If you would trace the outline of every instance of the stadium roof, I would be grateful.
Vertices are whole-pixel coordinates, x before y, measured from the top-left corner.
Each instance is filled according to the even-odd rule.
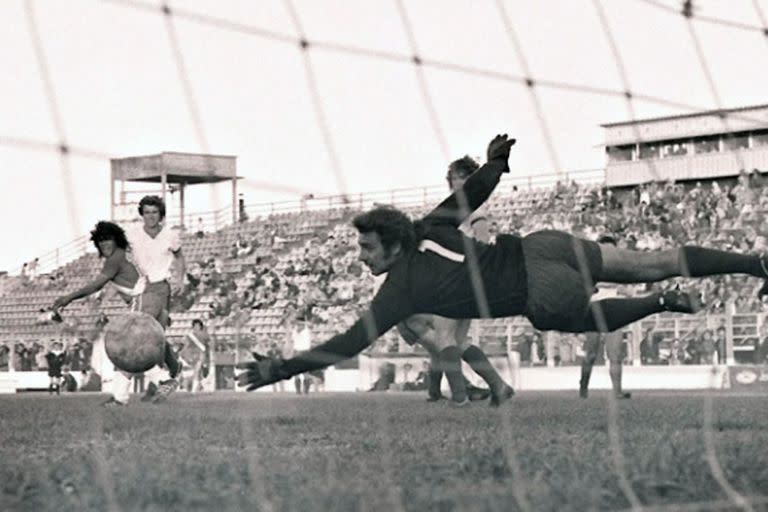
[[[140,182],[162,182],[164,176],[167,183],[195,184],[206,183],[214,183],[236,179],[236,156],[175,152],[163,152],[158,154],[114,159],[110,160],[113,180],[118,180]]]
[[[683,114],[642,119],[601,124],[601,127],[606,128],[653,122],[684,119],[689,119],[699,117],[716,115],[721,116],[727,116],[731,114],[755,110],[768,108],[768,104],[757,105],[728,109],[718,109],[696,112],[687,114]]]

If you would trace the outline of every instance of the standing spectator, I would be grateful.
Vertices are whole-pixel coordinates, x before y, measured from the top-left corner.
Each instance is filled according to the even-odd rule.
[[[62,369],[65,363],[67,355],[61,342],[57,341],[53,343],[51,351],[46,356],[48,368],[48,374],[50,379],[49,386],[49,394],[51,394],[55,391],[57,395],[60,394],[60,390],[62,374]]]
[[[14,369],[17,371],[30,371],[31,367],[28,354],[29,353],[27,348],[23,342],[19,342],[15,344],[14,355]]]
[[[198,217],[197,222],[197,230],[195,234],[197,238],[203,238],[205,235],[204,226],[203,221],[201,217]]]
[[[238,206],[239,216],[238,218],[239,222],[243,223],[248,221],[248,216],[246,210],[244,196],[240,192],[238,200]]]
[[[698,348],[699,356],[699,364],[712,365],[716,358],[715,355],[715,341],[713,332],[708,329],[703,332]]]
[[[727,335],[725,326],[721,326],[716,329],[715,338],[715,348],[719,364],[726,364],[726,355]]]
[[[687,346],[687,343],[679,338],[675,337],[670,346],[670,352],[669,365],[677,365],[684,364],[686,359],[687,354],[686,350]]]
[[[759,330],[758,336],[755,341],[754,360],[754,364],[768,364],[768,321],[764,321]]]
[[[533,337],[531,333],[526,332],[521,336],[517,346],[518,352],[520,355],[520,359],[521,363],[525,363],[530,365],[531,361],[532,353]]]
[[[81,347],[77,339],[69,348],[68,346],[67,354],[68,352],[67,364],[70,370],[75,371],[81,371],[83,358]]]
[[[0,344],[0,371],[9,371],[9,356],[10,350],[7,345],[3,344]]]
[[[38,268],[39,258],[35,258],[32,262],[30,262],[27,268],[27,273],[30,281],[34,281],[36,278],[38,274]]]
[[[658,362],[659,352],[657,338],[652,328],[646,330],[640,344],[641,363],[644,365],[657,364]]]
[[[686,349],[689,355],[687,359],[687,363],[696,365],[701,364],[702,349],[701,348],[703,341],[703,330],[698,325],[691,334]]]
[[[623,359],[625,364],[632,364],[634,356],[634,350],[633,335],[632,331],[625,331],[623,335],[622,349]]]
[[[192,323],[192,328],[191,332],[187,334],[187,342],[184,346],[181,353],[182,358],[192,366],[191,379],[188,385],[188,391],[195,392],[203,390],[203,382],[206,378],[211,370],[211,339],[201,319],[195,319]]]
[[[292,330],[290,334],[292,339],[293,351],[294,354],[311,349],[311,339],[312,335],[311,330],[305,316],[301,315],[297,315],[294,320]],[[303,389],[305,394],[309,392],[311,381],[311,377],[308,373],[302,375],[296,375],[294,379],[294,384],[297,394],[301,394],[302,390],[302,376],[303,378]]]
[[[268,358],[273,359],[282,358],[283,356],[282,351],[276,342],[272,342],[269,349],[266,354]],[[272,384],[272,391],[285,391],[285,380],[281,380]]]
[[[36,355],[36,366],[39,371],[43,371],[48,369],[48,366],[46,356],[46,351],[44,346],[38,345],[39,350]]]
[[[541,363],[545,365],[547,361],[546,346],[542,334],[538,331],[533,332],[532,357],[532,363]]]

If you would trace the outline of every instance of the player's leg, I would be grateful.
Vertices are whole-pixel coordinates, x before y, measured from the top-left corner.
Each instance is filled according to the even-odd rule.
[[[594,242],[577,238],[560,231],[543,231],[531,234],[523,239],[522,244],[527,276],[527,289],[528,293],[526,315],[537,329],[544,330],[558,330],[566,332],[612,331],[645,317],[663,311],[694,313],[700,308],[697,297],[683,292],[669,291],[636,298],[612,299],[590,302],[596,280],[605,280],[604,263],[601,256],[603,247],[610,251],[616,249],[609,245],[602,246]]]
[[[115,370],[111,380],[111,387],[112,397],[102,405],[108,406],[115,405],[127,405],[129,400],[132,383],[132,374],[130,374],[120,370]]]
[[[427,401],[432,402],[441,400],[445,398],[442,394],[441,389],[441,382],[443,377],[443,373],[440,367],[441,365],[438,353],[436,352],[429,352],[430,358],[430,368],[428,372],[427,383],[428,396]]]
[[[488,390],[476,387],[468,388],[468,392],[477,399],[484,399],[491,396],[491,406],[497,406],[514,394],[512,387],[507,384],[493,366],[484,351],[477,346],[468,344],[468,334],[471,324],[471,320],[459,320],[455,322],[454,336],[457,346],[462,349],[462,358],[489,386]]]
[[[764,279],[768,278],[768,267],[763,255],[749,255],[694,246],[688,246],[667,250],[647,252],[627,250],[604,244],[599,244],[602,261],[602,268],[598,275],[598,280],[621,283],[631,283],[654,282],[673,277],[701,277],[713,275],[737,273],[746,274]]]
[[[156,382],[156,393],[150,397],[146,395],[145,399],[150,398],[154,402],[162,402],[179,387],[179,383],[176,378],[180,373],[182,366],[170,344],[166,342],[164,362],[169,378],[165,379],[162,371],[156,367],[145,373],[150,383]],[[167,281],[148,283],[140,298],[140,311],[154,317],[165,328],[169,326],[170,317],[168,313],[170,300],[170,286]]]
[[[466,389],[465,380],[462,372],[461,363],[461,350],[454,345],[443,348],[439,353],[439,361],[442,369],[449,383],[453,402],[458,405],[464,405],[469,403]]]
[[[301,379],[300,375],[296,375],[293,380],[295,390],[296,394],[301,394]]]
[[[581,365],[580,392],[580,398],[588,398],[588,387],[593,367],[599,353],[602,348],[602,337],[599,333],[593,332],[595,333],[588,333],[585,342],[585,355]]]
[[[623,391],[622,386],[623,359],[622,348],[622,337],[620,333],[613,333],[605,336],[605,346],[606,352],[609,362],[609,374],[611,379],[613,392],[615,397],[621,399],[627,399],[631,397],[631,394]]]
[[[170,318],[169,314],[170,304],[170,285],[165,281],[147,284],[140,302],[140,311],[150,315],[158,321],[165,330],[170,324]],[[171,345],[166,343],[164,363],[172,379],[175,379],[181,370],[181,365]]]
[[[430,371],[430,380],[435,382],[437,394],[430,384],[428,401],[440,400],[439,385],[443,372],[447,379],[451,390],[452,400],[460,405],[468,400],[465,381],[461,366],[461,350],[456,346],[453,337],[453,330],[455,326],[451,324],[450,333],[446,327],[447,323],[456,321],[431,315],[420,314],[415,315],[398,325],[398,330],[407,342],[410,339],[414,340],[422,346],[432,355],[432,367]]]
[[[696,313],[702,308],[698,295],[675,290],[670,290],[662,293],[653,293],[643,297],[627,298],[614,298],[591,302],[589,305],[589,309],[582,322],[574,322],[572,332],[588,332],[592,331],[611,332],[654,314],[666,311],[689,313]]]
[[[456,319],[434,316],[432,321],[434,332],[434,343],[440,351],[448,346],[455,345],[461,352],[461,358],[470,365],[477,374],[487,381],[486,377],[475,368],[467,357],[466,350],[469,348],[468,343],[468,334],[471,320],[467,319]],[[475,386],[466,378],[462,371],[462,377],[467,395],[470,401],[479,401],[487,399],[491,394],[490,389],[482,388]],[[479,350],[475,346],[475,350],[470,350],[470,359]],[[484,367],[485,373],[488,374],[488,370]],[[482,363],[473,363],[477,366]]]

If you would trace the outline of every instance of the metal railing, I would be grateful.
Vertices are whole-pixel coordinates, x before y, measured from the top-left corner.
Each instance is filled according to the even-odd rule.
[[[245,212],[249,220],[262,219],[275,215],[348,208],[359,209],[369,208],[377,204],[388,204],[403,208],[427,206],[435,204],[446,197],[447,191],[446,184],[416,187],[367,192],[351,195],[332,195],[245,205]],[[523,190],[551,187],[558,182],[573,180],[582,185],[596,184],[605,182],[605,169],[588,169],[568,172],[529,176],[505,175],[497,188],[497,194],[511,194],[514,189]],[[88,253],[92,247],[87,236],[82,236],[37,258],[36,274],[46,274]],[[214,232],[232,224],[232,214],[230,206],[213,211],[186,213],[184,225],[187,231],[194,232],[201,228],[207,232]],[[169,226],[178,226],[182,225],[179,213],[169,213],[167,220]],[[117,219],[116,222],[125,223],[136,221],[138,217]],[[8,273],[12,275],[21,275],[22,265]]]

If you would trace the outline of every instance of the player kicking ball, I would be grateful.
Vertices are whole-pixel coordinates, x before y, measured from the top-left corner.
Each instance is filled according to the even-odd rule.
[[[538,329],[577,333],[615,330],[653,314],[665,311],[693,313],[701,308],[697,295],[675,290],[634,298],[612,298],[591,302],[594,285],[599,282],[638,283],[654,282],[677,276],[698,277],[739,272],[767,280],[768,274],[764,257],[690,246],[651,252],[633,251],[574,237],[566,232],[551,230],[535,232],[523,237],[500,233],[495,244],[489,245],[464,237],[458,228],[468,216],[485,202],[509,168],[507,162],[514,140],[500,134],[488,145],[487,162],[464,183],[462,189],[452,194],[416,224],[395,208],[376,208],[356,217],[352,222],[359,233],[360,258],[375,275],[387,273],[387,277],[366,312],[344,333],[288,360],[256,357],[238,377],[239,384],[251,390],[312,370],[329,366],[359,353],[392,327],[415,314],[428,313],[453,318],[478,318],[482,316],[476,295],[476,286],[483,286],[488,316],[495,318],[523,315]],[[768,295],[768,280],[759,292]],[[497,404],[507,399],[496,395]]]
[[[147,314],[162,324],[162,319],[168,315],[166,311],[154,312],[152,301],[144,300],[146,288],[146,280],[142,278],[134,265],[128,259],[126,255],[129,245],[124,231],[120,226],[111,222],[102,221],[97,223],[90,237],[104,263],[100,272],[95,279],[81,288],[58,298],[54,302],[52,308],[54,315],[59,315],[61,310],[74,300],[83,298],[97,292],[110,283],[130,306],[132,311],[140,311]],[[111,405],[125,405],[128,401],[131,379],[136,370],[128,369],[128,373],[115,371],[113,398],[107,403]],[[151,363],[150,367],[155,366],[154,362],[163,363],[169,370],[172,382],[181,370],[181,366],[169,344],[165,343],[163,347],[164,353],[160,359]],[[164,381],[154,393],[147,395],[147,399],[156,402],[164,401],[176,388]],[[125,345],[132,346],[131,340],[125,339]],[[135,340],[137,348],[141,343],[141,338]],[[132,336],[131,332],[126,332],[126,336]]]

